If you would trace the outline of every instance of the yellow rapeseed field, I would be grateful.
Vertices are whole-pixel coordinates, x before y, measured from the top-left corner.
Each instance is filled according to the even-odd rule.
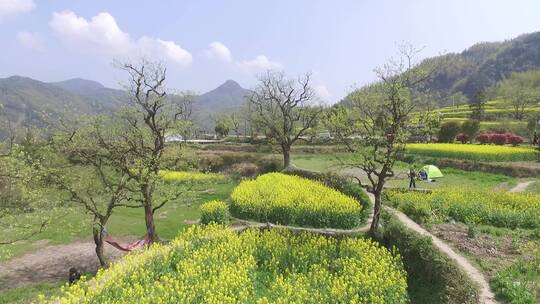
[[[391,204],[399,208],[416,220],[425,221],[454,219],[454,220],[470,224],[482,224],[512,228],[518,227],[525,228],[540,228],[540,195],[524,193],[512,193],[487,190],[474,190],[455,187],[438,189],[430,193],[389,191],[388,196]]]
[[[340,240],[307,233],[296,234],[288,231],[275,229],[268,231],[250,230],[237,234],[223,226],[209,225],[189,228],[169,245],[155,245],[140,254],[130,254],[106,270],[100,270],[94,279],[65,288],[61,296],[51,299],[40,298],[42,302],[63,303],[260,303],[408,303],[406,275],[400,256],[368,239],[346,238]]]
[[[224,175],[216,173],[207,173],[187,171],[177,171],[161,170],[159,173],[162,178],[167,182],[179,182],[202,183],[217,183],[225,181],[227,179]]]
[[[407,153],[432,157],[438,157],[463,159],[481,161],[532,161],[540,159],[540,153],[529,147],[517,147],[490,145],[468,144],[428,143],[430,144],[407,144]]]
[[[223,224],[227,222],[229,217],[227,204],[225,202],[218,200],[215,200],[203,203],[200,207],[201,215],[201,224],[208,224],[214,222],[219,224]]]
[[[287,175],[279,173],[269,173],[258,177],[254,180],[243,181],[234,189],[231,195],[231,213],[236,217],[274,223],[316,227],[352,228],[360,224],[362,207],[359,202],[353,198],[326,186],[321,183],[296,176]]]

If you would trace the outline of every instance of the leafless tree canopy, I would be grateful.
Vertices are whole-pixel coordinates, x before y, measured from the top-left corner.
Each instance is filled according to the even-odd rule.
[[[309,73],[295,80],[287,79],[283,73],[269,71],[259,78],[259,83],[248,98],[252,109],[256,112],[258,120],[266,127],[270,134],[281,146],[284,157],[284,165],[288,166],[290,162],[289,154],[290,148],[294,142],[304,135],[306,131],[313,125],[320,111],[315,106],[315,94],[310,84],[311,76]]]
[[[338,108],[332,110],[327,118],[327,125],[336,138],[346,145],[351,152],[355,153],[356,159],[350,164],[365,172],[368,182],[358,179],[359,184],[375,196],[374,217],[371,228],[373,235],[377,232],[381,203],[381,194],[386,181],[395,175],[393,168],[398,156],[404,151],[406,142],[409,136],[411,127],[411,114],[415,108],[420,86],[437,70],[438,66],[431,66],[427,69],[419,69],[415,64],[420,50],[407,45],[400,48],[399,59],[393,59],[375,71],[379,79],[378,82],[358,90],[351,95],[349,101],[350,109]]]

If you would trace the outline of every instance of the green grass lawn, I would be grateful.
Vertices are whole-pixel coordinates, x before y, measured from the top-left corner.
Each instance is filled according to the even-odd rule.
[[[349,153],[336,153],[334,154],[293,154],[291,158],[291,163],[297,167],[321,172],[326,171],[332,169],[337,169],[341,167],[353,158],[353,155]]]
[[[540,194],[540,180],[537,179],[530,184],[529,185],[526,190],[526,192],[534,193],[539,194]]]
[[[466,171],[450,168],[445,168],[440,170],[444,173],[444,177],[437,179],[433,182],[423,181],[416,181],[417,188],[421,188],[432,189],[442,187],[456,186],[480,189],[490,189],[507,190],[513,187],[518,183],[518,179],[510,176],[473,171]],[[396,187],[408,187],[409,183],[408,178],[402,178],[390,180],[387,186]]]
[[[66,282],[57,282],[55,283],[43,283],[0,291],[0,304],[9,303],[30,303],[34,302],[40,294],[41,294],[47,297],[56,295],[60,294],[61,288]]]
[[[510,176],[473,171],[466,171],[450,168],[445,168],[441,170],[445,176],[433,182],[417,181],[417,187],[430,189],[448,186],[460,186],[476,188],[484,188],[504,190],[508,190],[518,183],[519,179]],[[316,154],[300,154],[292,156],[292,162],[296,167],[317,171],[323,171],[344,169],[348,168],[345,164],[353,159],[353,155],[348,153],[339,153],[334,155]],[[388,181],[387,185],[393,187],[408,187],[409,181],[407,177],[408,164],[401,162],[397,162],[395,167],[396,177]],[[422,164],[417,164],[417,168],[421,165]]]
[[[28,240],[0,247],[0,261],[21,255],[25,253],[34,251],[41,246],[39,240],[47,240],[47,244],[63,244],[72,242],[79,239],[90,238],[92,232],[91,215],[85,214],[83,208],[71,207],[66,209],[50,211],[51,222],[44,231]],[[200,216],[199,205],[204,202],[215,199],[226,199],[236,184],[233,180],[225,183],[203,185],[199,185],[194,196],[180,201],[172,201],[156,212],[155,217],[156,226],[159,236],[164,239],[173,239],[180,231],[188,225],[183,221],[196,219]],[[145,233],[144,212],[142,208],[119,208],[114,211],[107,227],[108,232],[116,236],[128,235],[143,236]]]

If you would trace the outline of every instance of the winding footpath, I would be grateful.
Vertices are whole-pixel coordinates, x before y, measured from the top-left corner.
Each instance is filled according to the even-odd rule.
[[[441,252],[447,256],[457,264],[466,274],[470,279],[478,285],[479,289],[479,303],[487,304],[498,303],[495,299],[495,295],[490,288],[487,280],[484,275],[463,256],[455,251],[447,244],[440,239],[429,232],[413,221],[403,213],[390,207],[383,207],[391,213],[406,227],[423,236],[429,236],[432,240],[432,244]]]
[[[479,286],[479,303],[484,304],[495,304],[500,302],[495,300],[495,295],[491,289],[490,289],[488,281],[485,276],[462,255],[457,252],[444,242],[419,225],[402,212],[387,206],[383,206],[383,208],[392,214],[407,228],[423,236],[427,236],[431,238],[433,246],[434,246],[441,252],[447,256],[462,269],[469,278]],[[371,201],[373,202],[374,198],[372,194],[368,193]]]
[[[514,187],[508,191],[514,193],[523,192],[527,189],[529,185],[533,183],[533,181],[528,181],[526,182],[521,182],[519,183]]]

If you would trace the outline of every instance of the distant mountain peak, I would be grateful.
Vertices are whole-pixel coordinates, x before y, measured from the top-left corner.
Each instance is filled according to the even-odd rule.
[[[230,79],[226,81],[218,87],[215,89],[225,89],[229,90],[233,89],[236,90],[240,89],[243,90],[243,88],[235,81]]]
[[[101,89],[105,88],[105,86],[97,81],[89,80],[81,78],[72,78],[74,79],[70,79],[63,81],[50,83],[52,84],[66,89],[77,90]]]

